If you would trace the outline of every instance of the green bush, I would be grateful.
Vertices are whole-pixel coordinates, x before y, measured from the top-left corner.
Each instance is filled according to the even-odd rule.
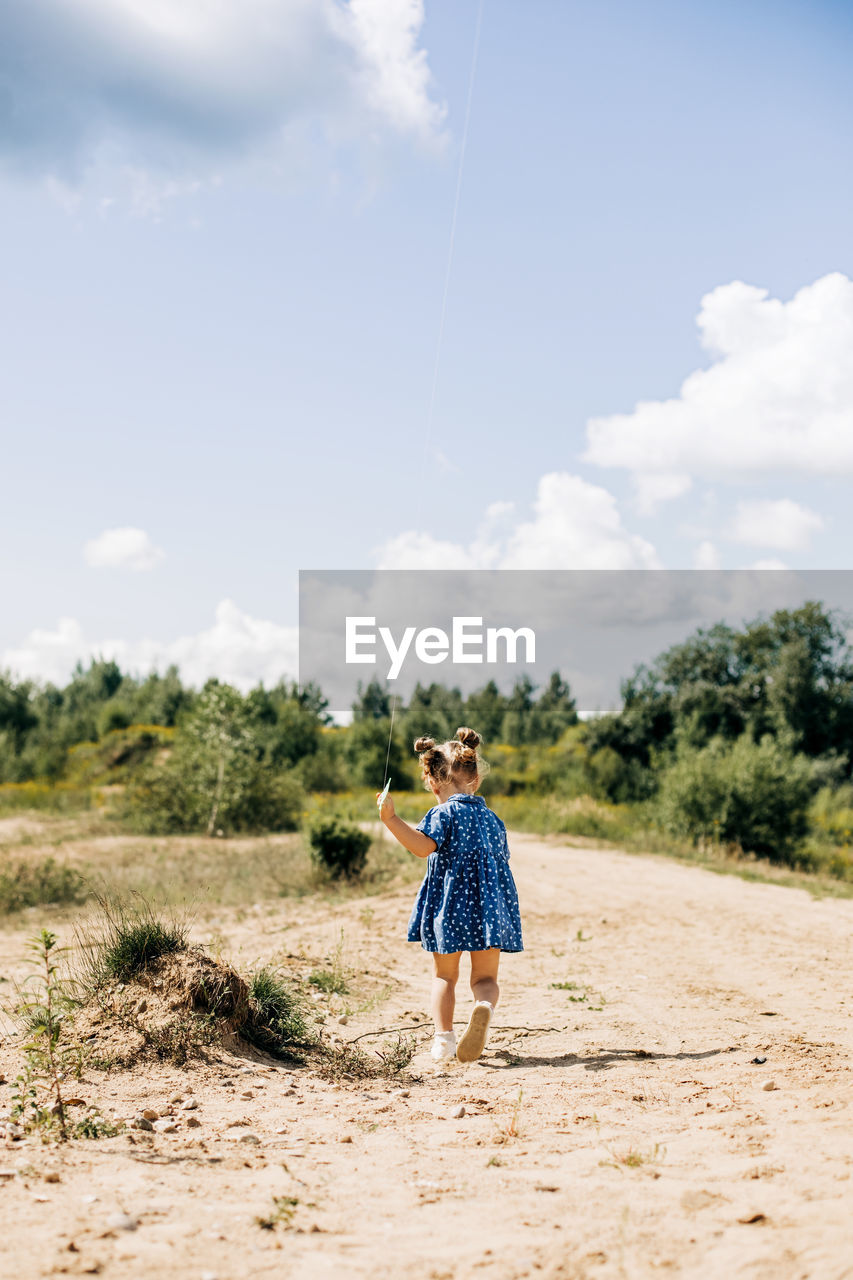
[[[793,754],[768,735],[756,744],[745,734],[730,745],[718,739],[702,749],[683,748],[669,768],[662,775],[657,808],[662,825],[675,834],[692,838],[718,839],[779,862],[791,862],[808,828],[807,812],[813,786],[811,762],[803,756]]]
[[[334,878],[357,878],[364,869],[372,838],[357,826],[346,823],[336,816],[316,818],[311,824],[308,831],[308,839],[312,858],[317,866]]]

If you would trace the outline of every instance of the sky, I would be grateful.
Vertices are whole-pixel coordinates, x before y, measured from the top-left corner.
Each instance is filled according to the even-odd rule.
[[[91,653],[111,654],[133,671],[176,661],[193,682],[214,673],[245,686],[295,672],[298,569],[391,568],[849,568],[853,466],[852,11],[847,3],[598,0],[8,0],[0,12],[0,415],[2,443],[0,670],[57,681]]]

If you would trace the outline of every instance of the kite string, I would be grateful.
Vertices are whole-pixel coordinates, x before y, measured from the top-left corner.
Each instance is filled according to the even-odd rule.
[[[485,0],[479,0],[471,63],[454,201],[452,211],[448,251],[431,388],[427,418],[424,453],[425,457],[434,414],[452,268],[454,255],[457,222],[460,203],[475,81]]]
[[[475,28],[456,183],[451,219],[447,258],[440,312],[424,443],[422,472],[425,467],[435,407],[455,246],[456,232],[462,187],[482,26],[485,0],[479,0]],[[388,781],[388,768],[393,735],[394,717],[399,697],[396,693],[392,697],[390,725],[383,782],[383,789]]]
[[[391,714],[391,719],[383,780],[383,790],[388,781],[388,766],[389,764],[395,713],[398,696],[396,693],[392,695]]]

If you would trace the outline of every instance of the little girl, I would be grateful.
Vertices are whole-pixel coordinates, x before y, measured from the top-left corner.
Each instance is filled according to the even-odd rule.
[[[477,752],[481,737],[470,728],[459,728],[455,740],[440,744],[424,736],[413,743],[421,764],[425,789],[432,791],[437,803],[414,828],[397,816],[391,798],[386,799],[380,812],[381,820],[403,846],[417,857],[428,858],[427,870],[409,922],[408,941],[418,941],[433,955],[432,1012],[436,1028],[430,1055],[439,1063],[454,1056],[463,1063],[478,1059],[487,1041],[490,1021],[499,996],[497,979],[500,951],[519,952],[523,950],[517,891],[511,871],[505,825],[476,793],[486,766]],[[457,1046],[452,1026],[461,952],[471,952],[471,987],[475,1001],[469,1022]]]

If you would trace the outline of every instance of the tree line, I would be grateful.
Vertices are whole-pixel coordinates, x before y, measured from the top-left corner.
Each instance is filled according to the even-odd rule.
[[[0,784],[116,780],[125,784],[128,820],[147,830],[249,830],[282,828],[297,822],[307,792],[337,792],[356,786],[379,787],[387,766],[397,791],[418,786],[412,743],[421,733],[447,739],[461,723],[475,726],[501,766],[490,783],[492,789],[569,797],[585,793],[610,804],[633,806],[678,835],[731,841],[771,856],[788,857],[803,839],[817,797],[829,827],[843,825],[853,804],[853,660],[844,619],[815,601],[734,627],[722,623],[700,630],[623,679],[620,710],[580,722],[569,684],[556,671],[540,690],[525,675],[505,694],[492,681],[468,695],[439,684],[418,685],[406,702],[393,701],[390,689],[376,682],[359,689],[349,727],[333,727],[322,690],[284,682],[243,693],[214,679],[197,691],[183,684],[177,669],[136,678],[105,659],[78,666],[64,688],[0,674]]]

